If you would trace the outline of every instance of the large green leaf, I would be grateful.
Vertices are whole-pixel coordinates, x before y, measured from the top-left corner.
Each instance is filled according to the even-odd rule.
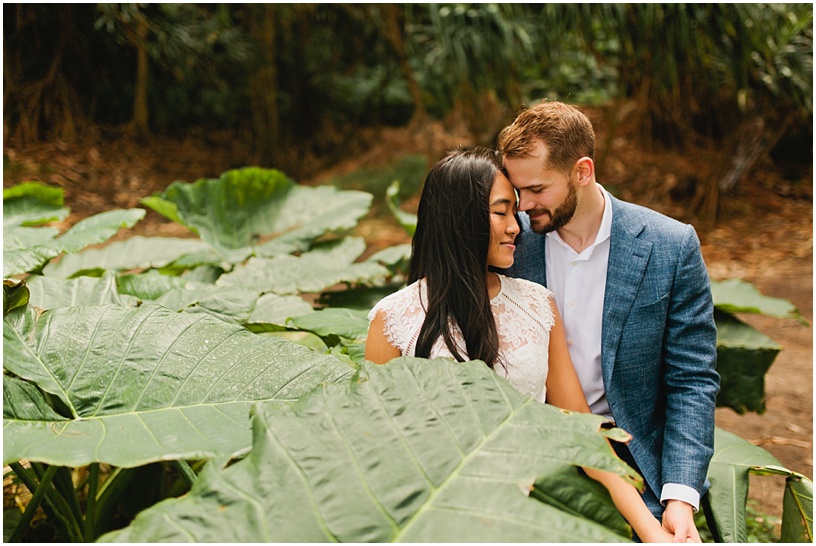
[[[717,327],[717,369],[720,375],[721,387],[717,397],[718,406],[729,407],[742,414],[749,410],[762,414],[765,410],[764,377],[782,347],[770,338],[731,315],[715,310],[715,316]]]
[[[143,217],[146,212],[142,209],[108,211],[85,219],[76,224],[61,236],[55,238],[59,230],[52,227],[35,228],[19,227],[8,228],[4,236],[4,276],[17,275],[38,270],[50,260],[64,252],[73,253],[93,244],[104,242],[117,233],[119,229],[131,227]]]
[[[293,401],[323,382],[345,379],[352,370],[334,358],[279,339],[258,336],[242,328],[202,314],[177,313],[153,304],[133,309],[112,306],[60,308],[38,316],[31,309],[10,313],[4,323],[4,369],[35,386],[61,419],[34,419],[14,413],[19,401],[15,395],[4,397],[4,464],[22,459],[66,466],[82,466],[96,461],[129,468],[154,461],[181,458],[203,458],[239,452],[250,447],[249,408],[257,400]]]
[[[708,523],[716,537],[725,542],[747,542],[745,511],[749,486],[749,474],[762,475],[774,474],[787,476],[785,497],[790,499],[783,514],[783,530],[791,541],[793,536],[812,538],[813,509],[812,504],[812,482],[802,475],[784,468],[775,457],[765,450],[748,442],[736,435],[718,428],[715,432],[715,451],[709,467],[708,475],[711,485],[706,500],[714,521]]]
[[[120,293],[130,295],[144,301],[152,301],[156,300],[166,293],[174,289],[183,287],[188,281],[180,276],[163,274],[155,269],[150,269],[144,272],[136,274],[125,274],[117,276],[116,280],[117,288]]]
[[[3,277],[18,275],[39,269],[49,260],[57,256],[59,252],[52,244],[55,236],[60,232],[57,227],[28,227],[43,225],[53,221],[63,221],[70,213],[69,209],[63,207],[63,190],[35,182],[27,182],[3,190]]]
[[[7,279],[3,281],[3,315],[4,317],[11,311],[17,308],[23,307],[28,304],[30,297],[30,292],[25,281],[18,281]]]
[[[721,281],[711,281],[711,289],[715,307],[729,313],[752,313],[784,318],[792,318],[808,326],[807,321],[803,319],[798,309],[789,301],[782,298],[771,297],[762,295],[756,287],[749,283],[740,279],[729,279]]]
[[[112,304],[126,306],[136,306],[137,298],[120,294],[117,288],[115,274],[108,272],[100,278],[90,277],[81,277],[74,279],[64,279],[34,275],[29,277],[27,281],[30,292],[29,304],[44,310],[81,305],[99,305]]]
[[[162,274],[155,269],[141,274],[121,276],[116,282],[120,293],[133,295],[143,302],[154,302],[172,310],[196,313],[201,312],[209,314],[224,321],[239,324],[245,324],[255,309],[260,296],[259,292],[238,287],[226,287],[216,286],[211,283],[189,280],[183,277]],[[311,310],[310,306],[298,298],[302,302]]]
[[[409,235],[413,236],[415,232],[417,223],[417,215],[403,211],[400,207],[399,195],[400,191],[400,185],[399,181],[394,181],[389,187],[386,192],[386,201],[390,210],[402,227],[406,230]]]
[[[4,277],[10,277],[38,270],[50,260],[59,255],[59,251],[48,246],[37,246],[33,247],[12,249],[4,249],[3,254],[3,273]]]
[[[330,346],[337,345],[341,338],[345,340],[365,340],[369,323],[366,311],[340,308],[327,308],[322,310],[315,311],[292,317],[287,321],[287,325],[298,329],[312,332],[321,337]]]
[[[161,296],[154,302],[166,307],[175,310],[196,313],[201,312],[209,314],[226,322],[241,324],[247,322],[260,296],[259,292],[241,287],[225,287],[197,282],[188,282],[182,287],[172,289]]]
[[[784,543],[791,542],[814,542],[813,527],[813,482],[802,475],[794,475],[787,478],[785,493],[783,499],[783,516],[780,541]]]
[[[57,239],[54,243],[60,252],[75,253],[88,246],[104,242],[111,238],[122,228],[131,228],[147,214],[144,209],[133,208],[125,210],[112,210],[94,215],[79,221]]]
[[[63,256],[59,262],[50,264],[43,269],[44,275],[67,278],[85,271],[101,270],[108,271],[124,271],[136,269],[160,268],[170,264],[186,255],[212,250],[209,244],[199,239],[185,238],[135,236],[123,241],[114,242],[101,249],[88,249],[81,253]]]
[[[368,261],[380,263],[384,265],[395,266],[402,264],[406,264],[410,259],[412,251],[412,247],[411,244],[401,244],[384,248],[368,258]]]
[[[353,263],[365,249],[364,239],[349,237],[298,256],[284,255],[273,258],[252,258],[245,264],[236,266],[232,272],[222,275],[215,284],[222,286],[230,286],[280,294],[293,294],[299,292],[318,293],[340,283],[370,283],[381,279],[389,275],[388,270],[379,264],[368,262]]]
[[[366,214],[371,204],[372,194],[351,190],[341,191],[329,186],[310,187],[297,185],[278,170],[249,167],[225,172],[217,179],[201,179],[191,184],[176,181],[163,192],[141,202],[146,205],[193,230],[210,243],[231,263],[239,263],[251,254],[268,257],[307,249],[314,240],[326,233],[346,230],[355,226],[359,218]]]
[[[273,293],[269,293],[262,296],[257,302],[247,322],[247,327],[253,330],[263,330],[268,329],[281,330],[286,328],[287,318],[302,315],[312,312],[312,306],[298,295],[281,296]]]
[[[32,226],[45,224],[54,221],[64,220],[69,214],[70,210],[64,207],[64,192],[62,188],[50,186],[37,182],[26,182],[3,190],[3,219],[4,231],[8,231],[11,226]]]
[[[30,182],[4,190],[4,277],[36,271],[61,253],[74,253],[90,245],[104,242],[117,233],[119,229],[131,227],[145,215],[145,209],[113,210],[89,217],[78,222],[58,238],[59,229],[52,227],[28,227],[61,220],[68,216],[69,210],[63,207],[63,189]]]
[[[359,380],[345,384],[325,385],[294,404],[255,406],[253,449],[245,459],[225,468],[209,463],[186,498],[161,503],[141,513],[127,529],[105,536],[102,540],[126,542],[387,542],[394,541],[413,542],[601,542],[620,541],[626,538],[593,520],[572,515],[587,509],[570,503],[612,503],[606,495],[563,497],[570,508],[567,512],[529,497],[534,483],[576,465],[605,469],[632,477],[636,476],[614,453],[599,429],[602,417],[584,414],[569,414],[522,396],[481,362],[455,363],[448,359],[429,360],[402,358],[383,366],[365,363]]]

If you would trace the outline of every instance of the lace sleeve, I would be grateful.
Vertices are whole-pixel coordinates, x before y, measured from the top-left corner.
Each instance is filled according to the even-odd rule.
[[[374,306],[367,316],[370,322],[378,312],[382,312],[384,319],[384,333],[389,343],[398,349],[404,355],[412,355],[416,338],[424,320],[424,311],[420,301],[418,285],[414,283],[384,298]]]

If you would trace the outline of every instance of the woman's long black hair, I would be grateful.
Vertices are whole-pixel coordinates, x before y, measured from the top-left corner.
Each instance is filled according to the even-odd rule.
[[[412,244],[412,256],[409,268],[409,283],[425,278],[428,300],[424,303],[426,316],[417,341],[415,356],[427,358],[436,340],[441,336],[453,356],[459,361],[480,359],[493,368],[498,359],[498,335],[488,293],[487,278],[487,260],[490,237],[489,197],[495,178],[502,169],[496,153],[486,148],[468,147],[450,151],[431,169],[426,178],[419,203],[417,225]],[[450,328],[455,324],[462,331],[468,355],[460,354],[454,343]]]

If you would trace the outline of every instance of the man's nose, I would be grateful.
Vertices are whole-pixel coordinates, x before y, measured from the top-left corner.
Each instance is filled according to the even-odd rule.
[[[518,211],[526,211],[531,209],[534,207],[534,203],[532,199],[527,194],[527,192],[519,191],[519,198]]]

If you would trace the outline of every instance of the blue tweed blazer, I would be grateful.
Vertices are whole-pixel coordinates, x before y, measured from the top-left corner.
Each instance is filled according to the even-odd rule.
[[[602,336],[602,374],[608,402],[617,425],[633,435],[629,448],[655,498],[644,497],[653,512],[661,512],[661,506],[655,504],[665,483],[685,484],[703,494],[707,488],[706,474],[713,451],[716,396],[719,390],[719,376],[716,371],[716,332],[709,278],[701,253],[699,240],[693,228],[646,208],[611,197],[612,221],[610,252],[603,311]],[[515,263],[505,274],[531,280],[546,286],[545,237],[531,232],[527,215],[521,212],[522,236],[517,247]]]

